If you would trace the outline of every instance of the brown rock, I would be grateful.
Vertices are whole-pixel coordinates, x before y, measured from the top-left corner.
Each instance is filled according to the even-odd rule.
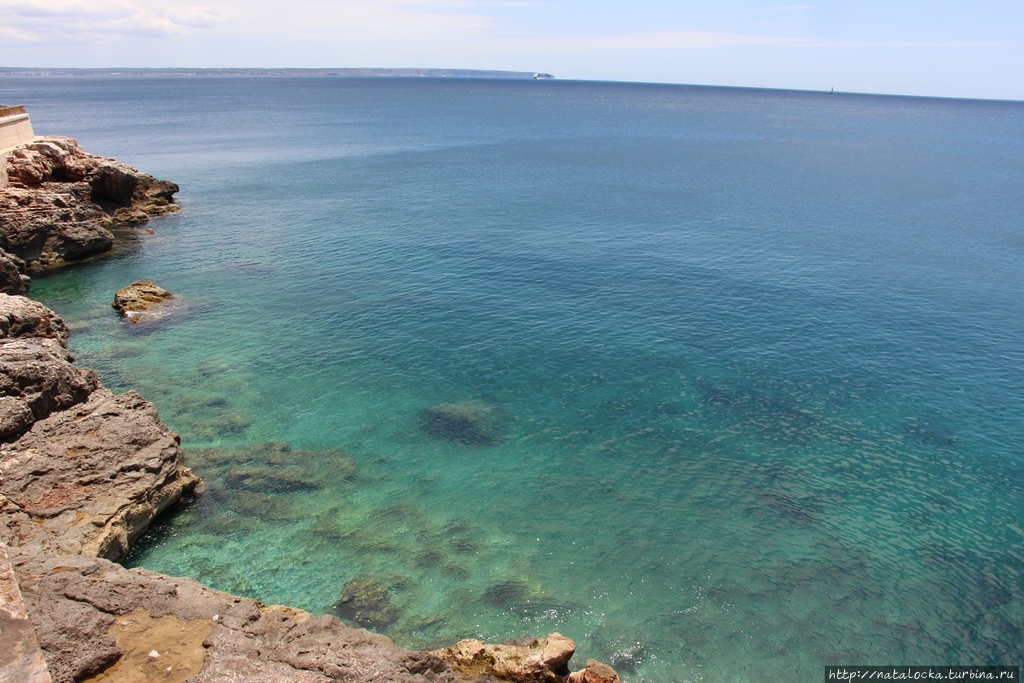
[[[485,676],[515,683],[563,683],[569,673],[567,663],[575,650],[574,642],[558,633],[552,633],[546,638],[535,638],[520,642],[510,642],[498,645],[485,643],[474,639],[463,640],[450,647],[439,650],[434,653],[445,661],[462,676]]]
[[[127,570],[116,564],[93,557],[36,555],[18,566],[28,609],[55,683],[70,683],[110,666],[111,680],[118,680],[118,674],[152,673],[148,652],[157,650],[156,662],[174,661],[187,669],[190,683],[255,682],[327,683],[331,681],[394,681],[398,683],[455,683],[452,671],[441,659],[428,653],[409,652],[396,647],[388,638],[348,627],[331,616],[314,617],[298,609],[276,607],[214,591],[188,579],[174,578],[143,570]],[[121,656],[134,651],[142,656]]]
[[[123,163],[86,153],[71,138],[47,137],[23,144],[13,150],[6,163],[8,186],[0,191],[0,248],[28,262],[29,269],[51,268],[111,250],[115,237],[108,229],[144,223],[151,216],[174,212],[180,208],[173,204],[173,194],[179,190],[174,183],[158,180]]]
[[[124,317],[133,322],[144,322],[153,320],[163,317],[159,307],[175,296],[170,292],[147,280],[140,280],[116,291],[112,306]]]
[[[65,347],[69,333],[64,321],[52,311],[40,303],[22,296],[10,296],[6,294],[0,294],[0,340],[22,337],[42,337],[56,340]]]
[[[0,249],[0,293],[15,295],[23,295],[28,293],[31,281],[30,277],[26,274],[27,266],[23,260]]]
[[[100,385],[94,372],[72,366],[73,358],[65,348],[68,332],[63,320],[43,305],[24,297],[0,294],[0,438],[22,433],[38,420],[44,419],[55,411],[63,410],[85,401],[91,392]]]
[[[620,679],[613,668],[594,659],[588,659],[585,669],[572,673],[569,677],[569,683],[619,683]]]
[[[6,545],[0,542],[0,681],[18,681],[22,683],[51,683],[43,654],[39,647],[34,628],[28,617],[16,577],[8,557]]]
[[[0,449],[4,474],[0,489],[7,502],[16,505],[19,512],[6,523],[18,533],[16,545],[27,543],[119,560],[132,542],[146,529],[154,517],[194,488],[199,481],[184,465],[177,437],[159,421],[155,408],[132,391],[118,396],[99,386],[85,402],[36,422],[29,430]]]
[[[65,410],[86,400],[91,392],[100,385],[94,371],[77,368],[72,363],[73,357],[56,339],[31,337],[6,341],[0,345],[0,405],[3,409],[0,424],[0,438],[23,431],[34,422],[45,418],[55,411]],[[25,422],[25,408],[30,412],[31,421]]]
[[[26,431],[35,421],[33,413],[25,399],[8,396],[2,396],[0,400],[0,438]]]
[[[547,667],[555,671],[560,671],[566,669],[568,663],[575,652],[575,642],[557,632],[548,635],[542,653],[542,660]]]

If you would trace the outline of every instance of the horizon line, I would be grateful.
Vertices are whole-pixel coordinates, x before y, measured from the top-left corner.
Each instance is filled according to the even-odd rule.
[[[271,75],[287,77],[291,74],[281,72],[310,72],[310,75],[333,76],[344,78],[429,78],[444,79],[461,77],[439,73],[435,75],[418,75],[412,72],[457,72],[487,74],[509,74],[517,77],[508,79],[480,77],[479,80],[535,80],[531,77],[536,74],[551,74],[543,71],[532,71],[454,67],[248,67],[241,66],[223,67],[16,67],[0,66],[0,75],[19,75],[43,77],[61,75],[48,72],[60,72],[86,75],[90,73],[115,75],[126,72],[150,72],[156,75],[161,74],[188,76],[190,72],[279,72]],[[549,82],[554,81],[565,83],[588,83],[731,89],[883,97],[891,97],[1019,104],[1024,103],[1024,99],[1016,99],[914,94],[860,91],[823,89],[677,82],[659,81],[643,81],[552,77],[538,80]],[[406,74],[343,74],[323,72],[410,72]],[[237,73],[228,73],[224,76],[246,77],[255,74]]]

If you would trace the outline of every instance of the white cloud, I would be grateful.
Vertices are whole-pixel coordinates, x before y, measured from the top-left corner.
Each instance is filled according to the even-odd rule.
[[[40,39],[37,35],[10,26],[0,25],[0,36],[6,41],[8,40],[17,43],[31,43],[36,42]]]
[[[540,25],[541,34],[515,33],[501,18],[503,8],[537,8],[545,5],[531,0],[289,0],[204,0],[174,4],[153,0],[0,0],[0,35],[6,43],[23,44],[99,43],[138,38],[178,38],[206,31],[220,36],[243,37],[274,43],[287,42],[322,47],[344,45],[375,45],[394,49],[421,46],[448,53],[472,51],[476,54],[629,51],[660,49],[692,49],[734,46],[768,46],[804,48],[854,47],[981,47],[995,44],[978,42],[839,42],[820,39],[737,33],[677,30],[629,33],[556,34],[557,28]],[[802,9],[809,6],[792,5],[775,8],[786,10]]]
[[[578,52],[665,49],[690,49],[735,46],[765,46],[807,48],[892,47],[915,48],[938,48],[991,47],[998,44],[991,42],[918,42],[825,41],[816,39],[715,32],[685,31],[665,31],[661,32],[618,34],[582,34],[535,38],[524,38],[495,44],[511,49],[525,49],[546,52]]]
[[[218,20],[218,11],[207,5],[183,4],[169,7],[162,3],[125,0],[112,2],[99,0],[0,0],[0,13],[3,23],[0,31],[22,42],[98,42],[137,37],[174,37],[188,35],[197,30],[214,26]]]

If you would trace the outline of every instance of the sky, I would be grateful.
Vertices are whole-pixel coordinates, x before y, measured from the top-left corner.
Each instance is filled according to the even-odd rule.
[[[189,0],[0,0],[0,67],[419,67],[545,71],[561,78],[763,87],[1024,100],[1024,0],[887,0],[736,0],[727,2],[570,0]]]

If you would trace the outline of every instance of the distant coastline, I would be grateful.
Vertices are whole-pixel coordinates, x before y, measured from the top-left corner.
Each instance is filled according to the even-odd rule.
[[[198,68],[66,68],[0,67],[0,76],[205,76],[327,76],[357,78],[376,77],[423,78],[476,78],[499,79],[533,79],[536,72],[460,69],[426,68]]]

